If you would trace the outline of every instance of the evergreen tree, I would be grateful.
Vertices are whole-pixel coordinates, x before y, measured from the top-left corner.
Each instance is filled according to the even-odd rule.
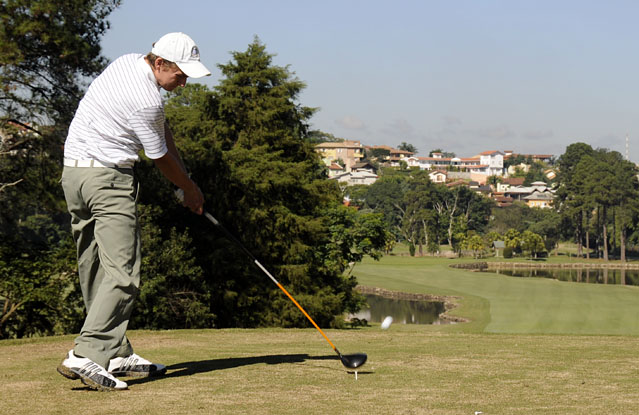
[[[638,170],[635,164],[627,160],[619,159],[614,167],[614,180],[612,184],[615,196],[614,200],[615,218],[619,229],[620,255],[621,262],[626,262],[626,252],[628,232],[635,228],[639,217],[639,191]]]
[[[194,84],[173,95],[166,106],[166,114],[186,164],[205,194],[206,208],[268,268],[321,326],[340,326],[344,312],[358,310],[364,298],[355,292],[356,278],[345,273],[350,263],[359,261],[362,255],[376,256],[385,244],[385,233],[378,215],[358,214],[354,209],[343,207],[341,192],[335,182],[326,180],[325,170],[309,139],[308,121],[315,110],[298,104],[298,97],[304,86],[286,67],[275,66],[264,45],[256,38],[245,52],[234,52],[232,61],[220,66],[224,78],[212,92]],[[153,227],[169,237],[173,225],[178,234],[188,229],[188,238],[182,238],[194,249],[180,248],[185,259],[194,258],[192,272],[199,284],[191,284],[191,304],[197,313],[204,313],[198,304],[207,300],[210,309],[202,315],[217,327],[304,326],[310,324],[299,311],[244,253],[201,217],[187,213],[170,199],[170,190],[164,181],[156,180],[157,174],[147,162],[141,170],[144,182],[154,190],[142,195],[143,204],[155,203],[165,207],[152,217]],[[166,271],[145,276],[150,284],[167,285]],[[144,314],[157,305],[152,296],[147,296],[147,302],[135,313]],[[140,318],[139,326],[150,326],[149,318]]]
[[[578,164],[585,157],[594,155],[594,151],[590,145],[583,143],[574,143],[567,147],[565,153],[560,156],[557,161],[558,170],[559,170],[557,181],[559,186],[556,192],[556,200],[555,207],[562,215],[567,220],[573,222],[574,234],[578,249],[578,255],[581,256],[583,251],[583,243],[584,239],[588,241],[585,222],[588,220],[590,213],[588,196],[583,187],[582,177],[576,174]]]

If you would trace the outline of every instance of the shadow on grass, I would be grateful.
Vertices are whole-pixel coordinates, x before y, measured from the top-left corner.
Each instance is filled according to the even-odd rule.
[[[286,355],[270,355],[239,358],[231,358],[184,362],[168,366],[166,375],[157,377],[139,378],[130,378],[126,379],[127,385],[137,385],[169,378],[175,378],[228,369],[257,364],[266,364],[270,365],[303,363],[308,360],[325,361],[340,361],[339,357],[335,355],[317,356],[310,356],[307,354],[290,354]],[[72,390],[79,391],[95,391],[85,386],[71,388]],[[325,367],[332,370],[343,371],[342,365],[333,367]],[[358,375],[364,375],[375,373],[372,371],[358,371]],[[348,374],[353,375],[355,371],[347,370]]]
[[[183,362],[167,366],[167,373],[163,376],[157,377],[130,379],[126,380],[129,385],[140,384],[157,380],[187,376],[216,371],[258,364],[267,364],[269,365],[302,363],[308,360],[327,361],[327,360],[340,362],[339,357],[335,355],[319,356],[311,356],[307,354],[288,354],[284,355],[271,355],[237,358],[230,358]],[[371,372],[358,372],[360,374],[373,373]],[[340,364],[339,368],[343,367]]]

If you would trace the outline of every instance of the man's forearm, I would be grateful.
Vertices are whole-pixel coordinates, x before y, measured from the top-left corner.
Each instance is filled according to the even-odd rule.
[[[164,175],[168,179],[174,184],[184,191],[184,205],[189,207],[192,211],[199,214],[203,214],[203,208],[204,198],[202,193],[196,183],[191,180],[178,152],[174,142],[172,134],[168,124],[165,121],[165,138],[168,151],[164,156],[154,160],[156,165]]]
[[[174,155],[169,150],[163,157],[154,160],[155,164],[160,170],[166,178],[170,180],[173,184],[186,191],[197,185],[189,178],[180,159]]]

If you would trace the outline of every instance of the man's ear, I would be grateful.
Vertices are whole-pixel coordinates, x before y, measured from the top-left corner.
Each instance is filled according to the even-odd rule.
[[[159,57],[157,57],[154,63],[154,68],[158,71],[160,70],[163,65],[164,65],[165,61],[163,58]]]

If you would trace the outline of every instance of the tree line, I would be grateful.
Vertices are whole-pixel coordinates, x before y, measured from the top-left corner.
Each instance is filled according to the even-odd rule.
[[[555,204],[557,210],[567,222],[574,235],[573,240],[577,243],[579,256],[590,257],[590,250],[594,249],[597,255],[605,260],[609,260],[611,251],[618,251],[621,260],[625,262],[628,242],[636,243],[639,237],[638,231],[639,215],[639,183],[637,178],[638,170],[636,165],[623,157],[619,152],[602,149],[593,149],[590,145],[583,143],[573,143],[566,150],[558,159],[558,187]]]

